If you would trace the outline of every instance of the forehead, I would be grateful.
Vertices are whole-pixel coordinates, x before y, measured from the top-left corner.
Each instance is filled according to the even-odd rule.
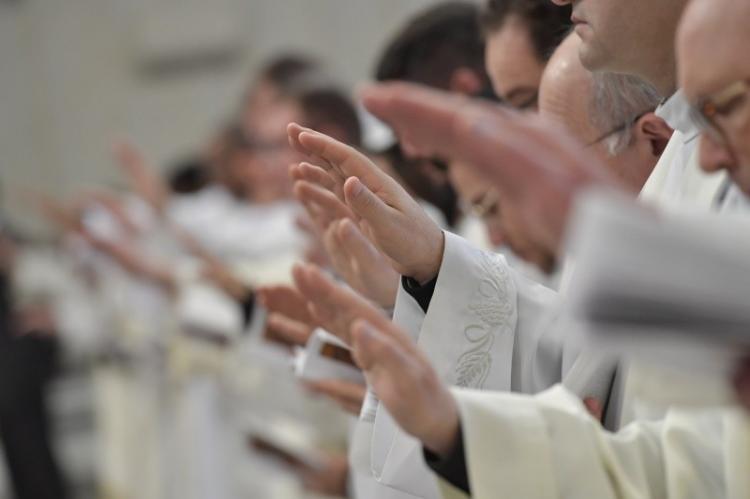
[[[693,3],[684,16],[677,37],[678,84],[684,91],[687,98],[692,101],[719,91],[737,80],[750,77],[750,57],[746,56],[750,48],[750,28],[747,27],[750,20],[747,16],[738,16],[742,19],[732,19],[732,15],[724,16],[715,15],[715,5],[707,5],[699,1]]]
[[[506,92],[520,84],[529,85],[527,84],[537,85],[540,77],[542,63],[538,60],[528,29],[521,21],[511,18],[497,31],[488,38],[486,52],[487,66],[495,86]]]

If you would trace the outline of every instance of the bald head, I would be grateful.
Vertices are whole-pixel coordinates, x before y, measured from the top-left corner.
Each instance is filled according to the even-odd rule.
[[[718,91],[737,80],[750,78],[750,59],[747,54],[750,43],[750,2],[746,0],[693,0],[687,8],[678,31],[677,48],[679,82],[689,99],[693,101]]]
[[[579,55],[580,39],[574,34],[567,37],[554,53],[549,62],[543,74],[540,87],[540,114],[560,123],[574,136],[587,144],[597,139],[597,132],[592,125],[589,116],[589,105],[592,93],[593,81],[591,73],[583,67]]]
[[[750,58],[746,55],[750,44],[750,2],[746,0],[693,0],[686,11],[678,31],[677,44],[678,74],[679,82],[689,100],[694,103],[706,98],[714,98],[730,91],[731,96],[718,97],[728,101],[717,103],[715,116],[711,119],[721,131],[722,140],[717,140],[714,134],[704,133],[701,141],[700,154],[701,166],[707,171],[726,170],[734,182],[750,195],[750,108],[747,104],[750,94],[746,84],[750,79]],[[739,90],[732,90],[738,85]]]
[[[578,36],[571,35],[561,45],[553,55],[543,75],[540,90],[540,114],[560,123],[577,139],[602,159],[604,164],[634,192],[639,191],[648,177],[671,135],[671,130],[662,120],[651,113],[661,99],[658,92],[650,85],[637,77],[607,73],[591,74],[582,64],[578,55],[581,42]]]

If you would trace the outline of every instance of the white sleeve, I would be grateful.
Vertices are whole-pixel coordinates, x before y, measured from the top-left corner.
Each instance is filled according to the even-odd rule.
[[[636,422],[615,433],[606,432],[587,412],[577,397],[558,386],[534,397],[520,395],[456,390],[455,395],[459,405],[472,497],[479,499],[499,497],[551,498],[686,499],[732,497],[750,497],[748,470],[750,466],[750,426],[746,415],[726,408],[687,412],[671,411],[663,420],[656,422]]]
[[[442,380],[451,385],[481,389],[510,390],[514,364],[536,357],[522,347],[537,348],[538,342],[524,340],[517,345],[517,337],[536,334],[540,316],[556,298],[556,293],[523,277],[507,265],[502,256],[477,249],[461,237],[446,232],[444,255],[436,285],[427,313],[423,314],[415,300],[400,289],[393,321],[406,328],[431,361]],[[373,476],[382,483],[420,497],[439,497],[436,480],[424,462],[421,445],[401,430],[381,404],[377,409],[372,437],[371,460]]]

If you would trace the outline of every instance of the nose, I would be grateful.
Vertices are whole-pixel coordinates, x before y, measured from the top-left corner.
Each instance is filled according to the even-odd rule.
[[[707,172],[715,172],[721,170],[733,170],[736,166],[736,161],[732,153],[727,146],[721,144],[705,133],[701,136],[700,149],[700,164],[703,170]]]

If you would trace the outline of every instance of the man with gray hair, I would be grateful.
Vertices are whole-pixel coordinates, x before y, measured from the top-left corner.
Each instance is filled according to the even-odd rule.
[[[654,113],[662,98],[654,86],[639,77],[608,72],[591,73],[584,68],[576,57],[582,41],[574,34],[570,34],[560,46],[551,59],[545,71],[540,88],[540,113],[557,121],[588,148],[592,148],[617,178],[635,194],[641,190],[666,146],[672,134],[672,130],[665,121]]]

